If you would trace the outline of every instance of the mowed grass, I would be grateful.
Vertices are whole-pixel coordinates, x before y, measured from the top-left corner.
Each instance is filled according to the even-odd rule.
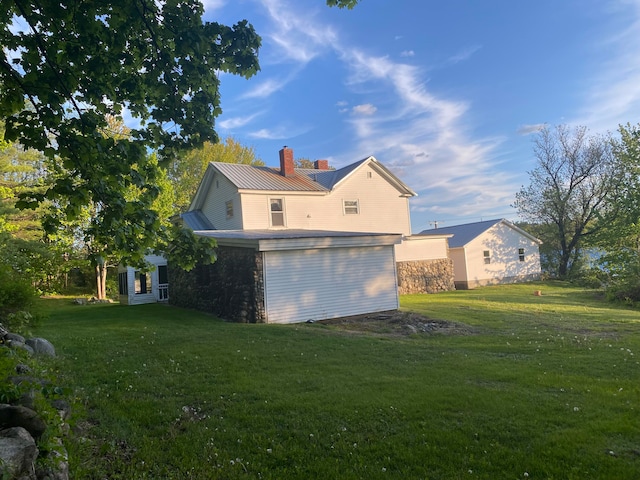
[[[42,300],[49,314],[35,332],[56,344],[61,381],[73,389],[77,403],[72,435],[68,441],[72,479],[223,479],[246,478],[279,479],[468,479],[640,479],[640,311],[609,304],[592,293],[563,284],[547,283],[493,287],[434,295],[412,295],[401,298],[402,307],[434,318],[464,323],[474,333],[465,335],[418,334],[405,336],[350,332],[325,324],[259,325],[225,323],[211,316],[163,305],[129,307],[116,305],[72,306],[69,300]],[[532,295],[539,288],[543,296]]]

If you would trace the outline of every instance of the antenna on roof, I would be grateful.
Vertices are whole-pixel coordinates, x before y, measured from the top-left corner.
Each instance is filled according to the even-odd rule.
[[[437,220],[433,220],[435,221],[430,221],[429,224],[435,227],[434,228],[434,229],[438,229],[438,227],[439,221]]]

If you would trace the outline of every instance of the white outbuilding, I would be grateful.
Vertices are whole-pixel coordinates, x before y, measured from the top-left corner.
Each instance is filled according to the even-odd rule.
[[[130,266],[120,265],[118,271],[119,300],[121,304],[132,305],[161,302],[165,302],[169,300],[168,287],[168,281],[167,260],[164,256],[156,255],[146,255],[145,260],[149,267],[149,271],[143,271]]]
[[[543,242],[505,219],[492,220],[440,228],[436,230],[425,230],[420,234],[431,234],[435,232],[453,235],[449,240],[449,255],[453,262],[455,285],[457,289],[472,289],[479,286],[504,283],[512,283],[536,280],[541,276],[539,245]]]

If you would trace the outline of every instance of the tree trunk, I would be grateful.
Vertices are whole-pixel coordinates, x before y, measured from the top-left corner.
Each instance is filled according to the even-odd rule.
[[[106,286],[107,268],[105,264],[99,264],[95,266],[96,278],[96,295],[97,299],[102,300],[106,299]]]
[[[559,261],[558,270],[558,277],[561,279],[566,279],[569,269],[570,252],[566,251],[562,251]]]

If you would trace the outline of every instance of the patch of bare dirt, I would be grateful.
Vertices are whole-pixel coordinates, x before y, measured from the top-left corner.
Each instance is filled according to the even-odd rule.
[[[362,333],[393,336],[426,335],[469,335],[476,332],[473,328],[460,323],[437,319],[411,312],[390,311],[318,321],[317,323],[328,325],[350,333]]]

